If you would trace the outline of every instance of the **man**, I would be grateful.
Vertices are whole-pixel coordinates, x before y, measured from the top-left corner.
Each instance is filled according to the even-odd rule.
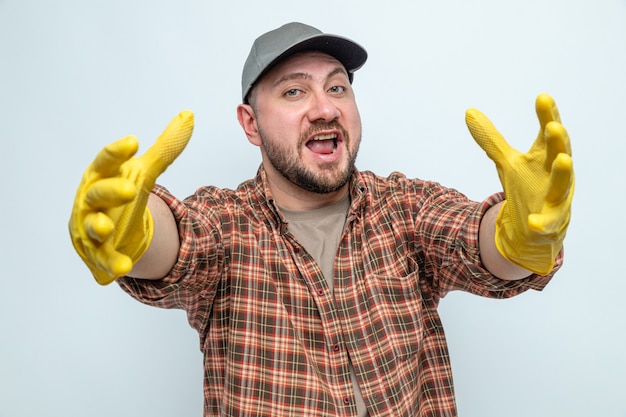
[[[354,169],[361,136],[361,123],[352,86],[353,73],[365,63],[367,52],[353,41],[292,22],[257,38],[242,71],[242,102],[236,115],[249,141],[261,149],[262,163],[257,176],[232,190],[206,186],[182,202],[154,182],[185,147],[193,127],[193,114],[183,111],[143,156],[134,159],[138,141],[131,136],[107,146],[89,167],[78,190],[70,224],[73,244],[100,284],[116,281],[136,299],[154,306],[186,309],[190,322],[200,335],[205,367],[205,416],[452,416],[456,415],[452,378],[444,333],[437,312],[438,300],[453,289],[496,298],[510,297],[529,289],[542,289],[562,263],[562,245],[569,219],[574,180],[569,140],[551,97],[541,94],[536,102],[540,134],[528,153],[522,154],[511,148],[483,114],[469,109],[466,120],[473,137],[495,163],[505,192],[475,203],[453,189],[394,173],[387,178]]]

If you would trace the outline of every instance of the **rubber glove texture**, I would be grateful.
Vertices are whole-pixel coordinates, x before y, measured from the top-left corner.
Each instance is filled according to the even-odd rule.
[[[98,283],[106,285],[129,273],[134,265],[148,249],[154,230],[152,217],[147,207],[147,201],[157,179],[180,154],[186,146],[192,134],[194,123],[193,112],[183,111],[172,120],[153,145],[140,157],[134,157],[139,145],[135,136],[128,136],[110,144],[101,150],[84,174],[76,194],[69,224],[69,231],[74,248],[92,273]]]
[[[475,108],[466,111],[466,123],[473,138],[495,164],[506,198],[497,218],[495,242],[500,253],[510,262],[540,275],[547,275],[552,271],[556,257],[561,250],[571,215],[571,208],[575,181],[570,140],[567,132],[561,123],[559,112],[553,98],[545,93],[536,98],[536,111],[540,126],[537,138],[527,153],[522,153],[512,148],[487,117]]]

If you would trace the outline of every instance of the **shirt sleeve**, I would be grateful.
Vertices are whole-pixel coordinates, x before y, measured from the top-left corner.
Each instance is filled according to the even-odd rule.
[[[534,275],[518,280],[503,280],[491,274],[482,264],[479,248],[479,235],[480,223],[487,210],[504,199],[504,193],[494,194],[482,202],[472,202],[454,190],[447,190],[436,195],[429,204],[434,209],[425,211],[425,215],[419,222],[421,229],[420,235],[429,237],[429,241],[423,244],[428,269],[432,279],[433,288],[441,298],[451,291],[459,290],[490,298],[508,298],[519,294],[529,289],[542,290],[561,266],[563,261],[563,251],[557,257],[553,271],[547,276]]]
[[[215,193],[202,197],[198,193],[183,201],[177,199],[165,188],[157,185],[152,192],[168,205],[173,214],[179,229],[180,248],[177,261],[167,276],[159,280],[147,280],[121,276],[117,281],[123,290],[142,303],[157,307],[183,309],[187,311],[189,320],[193,327],[199,329],[205,322],[218,285],[223,263],[224,252],[221,245],[220,217],[220,207],[225,206],[217,201],[220,197]]]

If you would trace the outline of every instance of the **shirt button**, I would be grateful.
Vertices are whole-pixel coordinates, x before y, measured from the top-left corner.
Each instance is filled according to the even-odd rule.
[[[324,296],[324,289],[318,289],[317,291],[318,295],[322,296],[323,294]]]
[[[333,347],[333,351],[335,352],[339,352],[340,348],[339,344],[334,344]]]
[[[344,397],[343,402],[345,405],[349,405],[351,401],[350,397]]]

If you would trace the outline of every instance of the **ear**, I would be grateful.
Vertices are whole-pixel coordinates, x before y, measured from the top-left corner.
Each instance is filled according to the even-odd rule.
[[[253,109],[250,105],[246,104],[239,104],[237,107],[237,118],[249,141],[251,143],[256,146],[261,146],[261,140],[259,132],[255,113]]]

